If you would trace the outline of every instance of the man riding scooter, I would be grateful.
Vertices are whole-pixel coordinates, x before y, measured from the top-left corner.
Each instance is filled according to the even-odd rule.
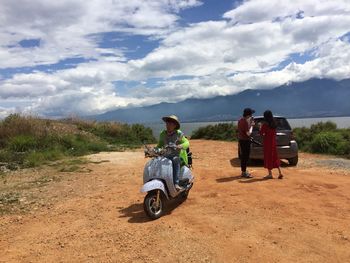
[[[159,141],[157,147],[158,148],[162,148],[163,146],[172,144],[177,146],[170,150],[166,157],[172,161],[173,171],[173,178],[175,187],[177,191],[181,190],[183,188],[179,184],[180,168],[182,163],[186,165],[188,164],[188,161],[186,149],[189,147],[189,142],[180,129],[180,123],[176,115],[171,115],[161,118],[166,124],[166,129],[161,132],[159,137]]]

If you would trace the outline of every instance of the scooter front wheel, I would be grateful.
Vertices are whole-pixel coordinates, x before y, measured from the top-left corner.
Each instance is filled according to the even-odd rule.
[[[164,199],[162,195],[160,190],[156,190],[158,191],[152,191],[150,192],[145,196],[143,206],[144,206],[144,210],[149,217],[154,220],[159,218],[163,215],[164,211],[163,204],[164,206]]]

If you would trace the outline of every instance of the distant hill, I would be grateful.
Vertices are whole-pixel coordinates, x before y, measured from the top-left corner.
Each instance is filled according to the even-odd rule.
[[[182,122],[211,121],[235,120],[241,115],[243,107],[251,107],[256,110],[256,115],[261,115],[266,109],[270,109],[275,115],[282,115],[288,117],[318,117],[341,116],[350,116],[350,79],[339,81],[328,79],[311,79],[304,82],[292,83],[268,90],[246,90],[238,94],[226,96],[220,96],[208,99],[188,99],[184,101],[176,103],[162,103],[155,105],[144,107],[114,110],[100,115],[90,117],[99,120],[111,120],[131,123],[138,122],[159,122],[161,117],[170,114],[177,114]]]

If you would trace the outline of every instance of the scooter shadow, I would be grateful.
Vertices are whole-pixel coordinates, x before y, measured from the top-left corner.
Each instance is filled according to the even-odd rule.
[[[125,208],[120,209],[119,211],[122,215],[118,217],[120,218],[129,218],[128,221],[130,223],[145,223],[151,221],[146,215],[144,212],[142,203],[138,204],[132,204],[129,206]]]
[[[123,214],[122,215],[118,217],[123,218],[129,218],[128,221],[130,223],[138,223],[140,224],[150,222],[155,220],[150,219],[145,213],[143,207],[143,203],[138,203],[140,204],[132,204],[129,206],[125,208],[120,209],[119,212]],[[174,198],[176,199],[167,200],[165,204],[165,208],[164,213],[162,217],[169,215],[173,212],[172,211],[185,201],[184,199],[178,198]]]

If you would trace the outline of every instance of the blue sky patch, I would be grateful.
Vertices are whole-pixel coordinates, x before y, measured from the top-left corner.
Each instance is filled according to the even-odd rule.
[[[343,41],[350,42],[350,32],[347,33],[340,37],[340,40]]]
[[[289,55],[289,57],[280,63],[275,67],[270,71],[272,71],[281,70],[291,63],[294,62],[298,64],[303,64],[308,61],[312,60],[315,58],[313,54],[314,50],[315,49],[313,49],[309,51],[304,53],[293,53]]]
[[[130,89],[134,88],[142,84],[138,81],[114,81],[113,83],[115,87],[116,91],[119,96],[125,96],[129,93]]]
[[[195,78],[193,76],[185,75],[177,75],[179,76],[175,76],[168,79],[169,80],[186,80]]]
[[[24,40],[23,40],[18,43],[21,47],[25,48],[29,48],[38,47],[40,46],[40,39],[26,39]]]
[[[202,22],[206,21],[211,20],[215,21],[223,19],[223,14],[232,9],[237,5],[243,1],[223,0],[204,0],[202,5],[197,7],[193,8],[186,9],[180,12],[180,22],[182,25],[186,24]]]
[[[159,41],[151,39],[147,37],[140,35],[131,35],[122,33],[114,32],[108,32],[106,33],[100,34],[92,36],[98,38],[98,46],[101,48],[122,50],[126,58],[130,60],[133,59],[140,59],[145,57],[146,55],[159,46]]]
[[[97,60],[95,59],[86,59],[79,57],[75,58],[68,58],[57,63],[53,64],[44,65],[40,65],[32,67],[28,67],[8,68],[0,69],[0,76],[4,79],[12,78],[13,75],[18,74],[27,74],[32,73],[38,71],[49,73],[55,72],[55,71],[67,69],[74,68],[79,64],[86,62],[89,62]]]
[[[163,81],[166,79],[163,78],[150,78],[145,81],[144,86],[149,88],[153,88],[161,86]]]

